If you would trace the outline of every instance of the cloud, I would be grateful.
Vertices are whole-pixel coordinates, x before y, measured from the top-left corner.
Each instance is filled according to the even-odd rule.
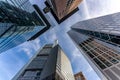
[[[40,42],[40,40],[39,39],[35,39],[37,40],[26,42],[24,43],[19,46],[19,51],[21,51],[19,52],[24,51],[26,55],[30,58],[31,58],[34,53],[41,47]]]
[[[88,10],[87,14],[88,12],[91,19],[92,18],[97,17],[110,14],[118,12],[120,12],[120,4],[119,6],[120,0],[113,0],[115,1],[111,0],[106,0],[104,1],[100,0],[94,1],[96,0],[84,0],[86,4],[87,8],[87,12]]]

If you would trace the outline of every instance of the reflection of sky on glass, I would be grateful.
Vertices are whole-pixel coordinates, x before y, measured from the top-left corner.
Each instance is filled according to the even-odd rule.
[[[66,32],[69,30],[70,30],[70,26],[76,23],[76,22],[90,18],[96,17],[113,13],[118,12],[120,12],[120,4],[119,6],[120,0],[83,0],[83,1],[79,7],[80,10],[65,21],[59,25],[55,22],[53,17],[52,17],[50,13],[46,14],[47,18],[48,16],[50,20],[51,19],[52,24],[55,25],[57,25],[52,29],[51,29],[42,35],[37,39],[35,41],[27,42],[16,47],[1,54],[0,55],[0,80],[10,80],[22,67],[31,57],[40,47],[47,43],[51,43],[52,42],[56,39],[58,39],[60,45],[69,58],[72,64],[73,69],[74,73],[76,73],[80,71],[84,71],[83,72],[88,80],[100,80],[96,74],[93,70],[88,63],[80,53],[73,43],[70,39]],[[31,0],[33,4],[34,3],[37,3],[41,8],[42,10],[45,5],[41,3],[45,0]]]

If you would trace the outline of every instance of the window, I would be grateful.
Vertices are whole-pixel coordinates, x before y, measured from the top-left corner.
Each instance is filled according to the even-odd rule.
[[[111,38],[111,40],[112,42],[120,45],[120,39],[116,38]]]
[[[106,40],[110,39],[109,38],[108,34],[102,33],[100,33],[100,34],[102,38],[102,39]]]
[[[98,56],[99,60],[103,62],[103,63],[109,67],[113,65],[110,63],[105,59],[101,56]]]
[[[86,53],[92,58],[94,58],[94,55],[89,52]]]
[[[100,50],[98,49],[100,48],[95,48],[94,50],[100,54],[104,53]]]
[[[100,37],[100,33],[98,32],[93,32],[95,33],[95,37],[101,38]]]
[[[96,57],[94,60],[98,66],[102,69],[105,69],[106,68],[104,64],[100,62]]]
[[[111,62],[115,64],[119,62],[108,55],[106,54],[102,54],[103,56]]]
[[[91,53],[95,55],[96,56],[98,56],[98,54],[95,50],[91,50]]]

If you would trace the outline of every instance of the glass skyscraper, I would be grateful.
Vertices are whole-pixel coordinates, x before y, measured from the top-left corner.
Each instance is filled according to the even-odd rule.
[[[83,21],[79,22],[76,24],[72,26],[72,31],[71,29],[68,33],[69,35],[75,43],[81,52],[88,61],[93,68],[101,79],[102,80],[120,80],[120,48],[119,44],[120,46],[119,40],[120,42],[120,31],[119,27],[120,19],[120,13],[114,13],[109,15],[96,18]]]
[[[71,66],[69,59],[67,57],[61,49],[59,45],[57,44],[48,44],[46,45],[39,51],[38,52],[31,60],[28,64],[23,67],[25,68],[21,68],[23,69],[19,72],[18,73],[13,79],[14,80],[74,80],[74,77]]]
[[[34,8],[30,3],[29,0],[7,0],[3,1],[0,1],[0,53],[7,50],[20,44],[28,40],[31,40],[36,38],[36,34],[38,38],[39,34],[44,32],[48,29],[49,29],[50,25],[49,27],[45,22],[43,18],[44,16],[41,14],[38,15],[37,11]],[[34,37],[34,38],[31,37],[35,36]]]

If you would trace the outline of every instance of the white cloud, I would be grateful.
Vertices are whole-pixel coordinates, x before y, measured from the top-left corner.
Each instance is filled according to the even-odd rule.
[[[88,4],[87,4],[86,0],[83,0],[82,5],[83,3],[83,8],[85,9],[83,9],[85,14],[85,18],[83,19],[87,19],[91,17],[90,16],[88,8]],[[81,7],[80,5],[79,7]]]
[[[86,10],[86,15],[88,13],[90,18],[98,17],[101,16],[110,14],[118,12],[120,12],[120,6],[119,2],[120,4],[120,0],[104,0],[106,1],[98,0],[84,0],[85,3],[84,3],[87,9]]]
[[[30,59],[34,53],[35,52],[41,47],[40,42],[40,40],[39,39],[35,39],[37,40],[26,42],[24,43],[19,46],[19,51],[24,51],[27,55]]]
[[[73,63],[77,60],[81,58],[82,56],[80,52],[77,48],[70,50],[72,51],[71,54],[71,63]]]

